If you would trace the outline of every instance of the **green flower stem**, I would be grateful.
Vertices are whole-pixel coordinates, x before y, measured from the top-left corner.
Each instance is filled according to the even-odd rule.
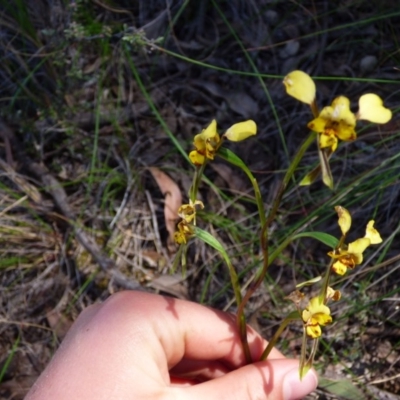
[[[305,329],[304,327],[303,341],[301,355],[299,372],[300,374],[300,379],[302,380],[303,378],[312,367],[313,365],[314,359],[317,349],[319,341],[319,339],[314,339],[308,360],[306,360],[306,342],[307,338],[306,336]]]
[[[303,143],[296,154],[287,171],[284,177],[279,190],[278,194],[275,199],[267,220],[267,226],[262,229],[266,229],[271,224],[274,219],[282,198],[287,186],[292,178],[294,173],[298,166],[305,152],[315,139],[317,134],[317,133],[312,131],[309,135],[307,139]]]
[[[320,165],[310,173],[306,176],[313,176],[312,181],[316,178],[319,172],[322,172],[322,180],[326,186],[333,190],[334,185],[333,178],[329,164],[329,160],[333,152],[329,149],[326,148],[322,149],[320,147],[318,137],[317,142],[318,154],[320,161]],[[310,105],[311,110],[314,118],[318,118],[319,114],[319,110],[315,99]]]
[[[247,327],[244,309],[240,309],[240,305],[243,303],[242,298],[240,285],[238,276],[235,269],[229,259],[225,262],[227,262],[228,268],[230,275],[231,282],[234,292],[238,310],[236,317],[237,324],[238,326],[239,334],[247,364],[249,364],[253,362],[251,355],[247,337]]]
[[[241,289],[238,276],[228,256],[226,254],[225,260],[228,266],[232,287],[234,291],[236,301],[238,309],[236,316],[239,334],[246,361],[248,364],[252,363],[251,355],[247,337],[247,327],[244,309],[240,309],[240,305],[242,304],[242,300]],[[224,137],[222,137],[216,150],[216,153],[224,159],[231,162],[235,165],[240,167],[248,175],[250,180],[255,182],[255,192],[258,193],[257,205],[261,204],[262,209],[263,211],[263,205],[259,188],[257,183],[250,171],[245,165],[242,160],[231,152],[228,151],[222,147]],[[200,168],[196,172],[190,196],[193,202],[195,198],[207,160],[206,160]],[[234,156],[236,163],[231,161],[229,155]],[[265,212],[263,212],[263,215],[265,219]]]
[[[306,355],[307,343],[307,339],[306,328],[303,322],[303,333],[301,349],[300,362],[299,368],[300,374],[300,376],[303,376],[303,372],[304,373],[307,360],[306,359],[307,353]]]
[[[315,339],[314,339],[313,343],[309,360],[312,366],[318,346],[319,342],[319,339],[317,338]]]
[[[226,161],[240,168],[248,177],[253,187],[256,203],[257,204],[261,227],[264,226],[266,222],[265,209],[258,183],[256,179],[250,170],[241,159],[229,150],[223,147],[219,147],[217,154]],[[252,361],[247,339],[246,321],[245,319],[244,308],[253,291],[247,291],[245,298],[238,303],[237,317],[237,321],[239,328],[239,332],[247,363],[251,363]],[[239,283],[231,277],[232,285],[235,291],[235,285]],[[235,299],[238,299],[237,295]]]
[[[240,288],[239,279],[235,269],[230,261],[226,260],[225,260],[227,263],[231,281],[237,305],[241,304],[242,298],[241,292]]]
[[[262,224],[265,224],[266,223],[266,219],[264,205],[261,195],[260,189],[259,188],[258,183],[254,177],[251,180],[251,182],[253,186],[255,194],[256,202],[257,200],[258,211],[260,216],[260,220]]]
[[[196,201],[200,183],[203,175],[206,163],[205,161],[200,167],[196,168],[194,176],[192,185],[189,192],[189,196],[190,200],[194,203]]]
[[[247,337],[247,326],[244,313],[239,314],[241,315],[237,314],[237,321],[240,338],[245,357],[245,359],[247,364],[251,364],[253,361],[251,355]]]
[[[256,179],[252,174],[248,168],[247,169],[247,173],[245,169],[242,170],[247,174],[247,175],[253,187],[254,192],[259,214],[261,225],[262,226],[266,223],[266,219],[264,205],[258,183]]]
[[[228,267],[231,282],[238,309],[242,301],[241,289],[238,276],[230,260],[228,255],[223,248],[220,246],[215,247],[215,242],[205,241],[218,250],[222,255]],[[242,310],[238,311],[236,316],[239,334],[247,364],[252,362],[250,350],[247,338],[247,326],[243,308]],[[207,158],[200,167],[197,167],[195,172],[192,185],[189,192],[189,197],[192,202],[196,201],[199,188],[208,159]],[[223,138],[222,138],[216,151],[218,154],[220,149],[222,150],[221,146],[223,142]],[[257,185],[260,200],[261,199],[261,195]],[[237,157],[236,157],[240,163],[245,164]],[[253,179],[255,181],[254,176]]]
[[[326,271],[319,296],[319,301],[321,304],[325,304],[326,296],[332,269],[333,262],[333,258],[329,263]]]
[[[219,252],[222,257],[227,265],[230,276],[231,282],[233,288],[236,301],[238,307],[242,302],[242,298],[238,275],[234,267],[233,266],[228,254],[221,243],[212,235],[207,231],[206,231],[196,226],[194,228],[195,236],[212,247]],[[245,357],[247,363],[252,363],[251,355],[248,343],[247,336],[247,327],[244,312],[237,312],[236,316],[237,326]]]
[[[290,313],[281,323],[278,329],[275,333],[274,335],[265,349],[260,358],[260,362],[266,360],[271,351],[276,344],[280,336],[290,322],[301,319],[300,315],[298,311],[293,311],[295,312]]]
[[[321,149],[318,143],[317,142],[318,149],[318,153],[320,161],[320,167],[324,184],[332,190],[333,190],[334,185],[332,173],[330,167],[329,160],[330,156],[332,153],[330,149],[326,149],[326,148]]]
[[[314,118],[317,118],[319,116],[319,112],[318,107],[316,101],[316,99],[314,99],[312,103],[310,105],[312,113]]]
[[[235,269],[229,259],[225,258],[225,260],[227,263],[230,276],[231,282],[233,288],[238,309],[236,316],[236,320],[238,327],[239,334],[247,364],[249,364],[253,362],[251,355],[247,337],[247,327],[245,315],[243,309],[239,310],[242,303],[242,298],[240,285],[238,276]]]
[[[263,254],[263,267],[256,281],[251,285],[243,298],[243,300],[238,309],[238,313],[243,312],[246,304],[249,299],[262,283],[266,275],[270,263],[268,249],[268,228],[274,219],[280,204],[284,192],[305,152],[315,139],[316,135],[316,132],[311,132],[309,136],[298,150],[283,179],[278,194],[275,199],[273,205],[266,221],[262,226],[262,229],[260,235],[261,246]],[[274,252],[275,258],[279,253],[277,251],[283,249],[290,241],[290,237]]]
[[[331,259],[330,263],[328,264],[326,272],[321,289],[320,296],[319,294],[320,304],[325,303],[326,295],[329,284],[330,276],[331,276],[332,266],[334,262],[334,259]],[[343,245],[346,238],[346,235],[342,235],[339,242],[335,248],[333,252],[335,254],[340,251],[340,250]]]

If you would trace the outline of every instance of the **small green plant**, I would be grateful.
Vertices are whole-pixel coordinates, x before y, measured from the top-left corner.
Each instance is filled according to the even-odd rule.
[[[287,237],[270,253],[269,229],[277,214],[284,193],[308,147],[317,139],[320,165],[307,174],[301,181],[299,185],[311,185],[321,172],[324,185],[333,189],[334,183],[329,164],[329,159],[338,147],[339,141],[353,141],[357,137],[355,129],[356,121],[362,119],[377,123],[387,123],[391,118],[392,112],[383,106],[382,100],[376,95],[371,93],[361,96],[359,100],[359,111],[355,115],[350,109],[350,100],[342,95],[334,99],[331,105],[324,108],[319,112],[316,102],[316,88],[312,78],[302,71],[293,71],[286,76],[283,82],[289,95],[304,103],[309,104],[314,117],[307,125],[311,132],[295,155],[283,179],[279,190],[268,213],[266,213],[258,182],[244,162],[234,153],[223,145],[226,140],[237,142],[247,139],[257,133],[255,121],[249,120],[232,125],[224,134],[220,135],[217,130],[217,123],[214,119],[208,127],[194,137],[194,148],[188,156],[196,168],[189,195],[189,203],[180,207],[179,212],[180,219],[175,236],[175,242],[180,246],[174,265],[182,259],[183,270],[185,270],[187,244],[195,237],[218,250],[228,267],[232,286],[237,304],[237,324],[247,362],[255,362],[251,357],[248,344],[244,309],[249,299],[264,280],[271,264],[284,250],[290,242],[300,237],[310,237],[318,240],[332,248],[324,275],[315,277],[299,285],[287,298],[294,303],[295,310],[289,313],[283,321],[260,358],[265,360],[288,324],[299,320],[303,327],[303,337],[300,364],[300,376],[303,377],[312,366],[323,327],[332,323],[332,317],[328,302],[340,300],[341,295],[340,291],[331,287],[331,278],[334,273],[341,276],[362,262],[364,252],[369,246],[383,242],[379,233],[375,228],[373,219],[367,224],[365,236],[346,245],[346,238],[352,222],[350,211],[339,205],[335,207],[339,218],[338,222],[341,232],[340,240],[324,232],[305,232]],[[196,215],[198,209],[203,209],[204,205],[198,198],[199,187],[206,165],[217,157],[220,157],[242,170],[248,177],[253,187],[260,223],[260,239],[262,255],[260,260],[262,267],[258,275],[246,291],[241,289],[237,273],[227,252],[219,241],[210,233],[197,226]],[[321,286],[318,295],[305,300],[305,296],[299,289],[319,282]],[[311,349],[307,352],[307,346],[311,339]]]
[[[144,30],[131,30],[123,35],[122,40],[128,42],[132,47],[135,51],[142,50],[146,47],[150,52],[154,45],[161,43],[164,39],[163,37],[159,37],[155,39],[149,40],[146,36]]]

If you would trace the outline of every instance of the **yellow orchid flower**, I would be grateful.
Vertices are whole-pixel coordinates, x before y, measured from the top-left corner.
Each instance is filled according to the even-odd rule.
[[[325,107],[321,112],[318,117],[311,121],[307,126],[312,130],[320,134],[319,144],[321,149],[326,148],[330,148],[333,153],[337,148],[339,139],[343,141],[352,141],[356,139],[357,135],[355,129],[357,120],[366,120],[373,123],[382,124],[386,123],[392,118],[392,112],[383,106],[383,101],[377,94],[367,94],[360,97],[359,102],[359,110],[357,114],[352,113],[350,109],[350,102],[348,98],[344,96],[340,96],[334,99],[331,106]]]
[[[312,297],[307,306],[302,313],[302,319],[305,325],[307,335],[314,339],[320,337],[322,333],[321,327],[331,323],[333,318],[330,315],[330,311],[329,307],[320,302],[319,297]]]
[[[189,153],[189,157],[192,163],[198,166],[203,165],[206,159],[213,160],[222,142],[221,138],[217,131],[217,123],[214,118],[208,127],[194,137],[194,143],[195,149]],[[257,133],[257,127],[254,121],[249,120],[232,125],[224,134],[223,137],[231,141],[235,142],[244,140]]]
[[[174,239],[177,244],[186,244],[189,239],[194,235],[193,227],[190,225],[184,220],[183,220],[177,225],[178,230],[174,233]]]
[[[334,151],[337,149],[339,140],[346,141],[353,141],[357,137],[355,129],[357,120],[366,120],[375,123],[382,124],[388,122],[392,116],[392,112],[383,106],[383,102],[381,98],[375,94],[369,93],[361,96],[359,100],[359,111],[355,115],[350,109],[350,101],[347,97],[343,96],[336,97],[330,106],[324,107],[320,113],[315,100],[316,92],[316,87],[311,77],[303,71],[295,70],[286,75],[283,81],[287,94],[302,102],[309,104],[314,115],[314,119],[308,123],[308,127],[315,132],[319,134],[318,138],[320,165],[305,176],[300,182],[300,186],[309,185],[314,182],[318,175],[322,172],[322,179],[325,185],[333,189],[333,180],[329,164],[329,159]]]
[[[343,96],[339,96],[333,101],[331,106],[325,107],[321,112],[318,117],[311,121],[308,125],[310,129],[320,134],[319,144],[321,149],[324,148],[330,147],[332,151],[336,150],[338,143],[338,139],[345,141],[353,141],[356,137],[355,127],[356,125],[356,118],[350,109],[350,103],[349,99]]]
[[[374,220],[370,220],[367,225],[365,236],[347,245],[343,245],[343,247],[335,251],[329,252],[328,255],[332,258],[336,260],[332,266],[332,270],[339,275],[344,275],[347,271],[348,268],[353,269],[363,261],[363,253],[367,247],[373,244],[377,244],[382,242],[382,239],[379,233],[374,227]],[[336,206],[335,209],[337,211],[339,218],[338,223],[342,232],[342,235],[345,236],[351,227],[351,216],[348,210],[340,206]]]
[[[219,146],[221,140],[219,135],[217,131],[217,124],[215,118],[207,128],[206,128],[199,134],[194,137],[194,145],[196,149],[192,151],[189,155],[190,160],[196,165],[202,165],[206,158],[213,160],[216,152]]]
[[[191,223],[193,220],[193,224],[196,225],[196,211],[197,211],[196,207],[197,205],[200,209],[204,209],[204,205],[202,201],[196,199],[193,203],[191,199],[188,204],[183,204],[183,205],[179,207],[178,212],[179,217],[186,221],[187,223]]]
[[[180,206],[178,210],[178,214],[182,219],[177,226],[177,230],[174,234],[174,239],[177,244],[186,244],[189,239],[194,235],[194,227],[196,224],[196,217],[197,207],[203,210],[204,206],[203,201],[197,200],[193,201],[189,199],[189,204],[184,204]]]
[[[349,99],[344,96],[340,96],[334,99],[331,106],[325,107],[322,110],[308,125],[310,129],[320,134],[319,144],[321,149],[326,148],[330,148],[332,152],[336,150],[339,139],[343,141],[351,141],[356,139],[356,135],[355,128],[357,120],[366,120],[370,122],[381,124],[387,123],[392,118],[392,112],[383,106],[383,100],[376,94],[369,93],[361,96],[359,100],[359,110],[357,115],[351,112]],[[283,82],[289,95],[305,103],[312,105],[315,99],[315,85],[311,77],[302,71],[297,70],[291,72],[285,77]]]
[[[349,244],[347,250],[340,249],[338,253],[330,252],[328,253],[331,257],[338,260],[332,265],[332,270],[339,275],[343,275],[347,272],[347,268],[354,269],[355,266],[361,264],[363,260],[363,253],[367,247],[371,244],[370,239],[366,238],[361,238]]]
[[[332,287],[328,286],[325,298],[326,303],[327,302],[330,300],[336,301],[340,300],[341,296],[341,292],[338,290],[333,289]]]

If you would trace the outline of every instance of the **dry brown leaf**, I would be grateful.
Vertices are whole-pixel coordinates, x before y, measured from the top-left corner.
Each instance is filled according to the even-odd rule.
[[[143,258],[145,262],[146,261],[149,267],[154,268],[158,268],[162,269],[166,265],[167,261],[163,255],[155,251],[151,250],[142,250],[141,254]]]
[[[178,210],[182,203],[182,197],[181,192],[177,184],[165,173],[158,168],[154,167],[150,167],[149,170],[157,183],[162,193],[165,197],[164,212],[165,224],[171,240],[172,240],[174,235],[176,222],[178,218]]]
[[[206,90],[210,93],[215,96],[220,97],[227,101],[228,104],[231,109],[245,118],[249,118],[259,113],[259,107],[256,101],[249,95],[243,91],[233,91],[224,89],[223,87],[213,82],[206,82],[199,80],[193,82],[201,87],[201,88]]]
[[[68,318],[60,312],[57,310],[53,310],[51,311],[46,313],[46,317],[49,325],[52,330],[54,331],[58,338],[63,339],[73,323],[73,321]]]
[[[230,166],[224,164],[218,163],[219,164],[213,163],[208,164],[211,166],[228,185],[231,190],[235,192],[240,193],[245,192],[247,187],[246,182],[237,174],[235,172]]]
[[[149,286],[161,291],[168,293],[181,299],[189,299],[188,291],[187,289],[187,285],[185,285],[185,280],[183,279],[181,274],[175,274],[171,275],[161,275],[155,278],[150,282]]]
[[[239,114],[244,118],[249,118],[259,113],[259,108],[257,103],[254,99],[244,92],[229,92],[226,98],[228,104],[231,109]]]

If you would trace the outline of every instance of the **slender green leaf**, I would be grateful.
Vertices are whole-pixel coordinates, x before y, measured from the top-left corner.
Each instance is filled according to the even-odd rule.
[[[13,358],[18,347],[20,340],[20,336],[19,334],[16,340],[15,340],[10,352],[2,367],[0,371],[0,383],[1,383],[4,377]]]
[[[171,275],[175,273],[180,263],[182,267],[182,274],[185,275],[186,271],[186,245],[180,245],[173,261],[172,267],[171,267],[170,271]]]
[[[232,265],[228,255],[225,250],[221,243],[213,236],[208,232],[200,228],[196,227],[195,228],[195,236],[209,245],[219,252],[222,256],[228,265]]]
[[[244,170],[249,170],[245,163],[233,152],[230,150],[224,147],[219,147],[217,155],[224,159],[230,163]]]
[[[331,235],[323,232],[303,232],[298,234],[297,234],[291,239],[294,240],[303,237],[309,237],[317,240],[325,244],[329,247],[334,248],[338,245],[339,241],[338,239]]]
[[[305,286],[309,286],[322,280],[322,276],[318,276],[314,278],[298,284],[296,286],[297,289],[301,288]]]
[[[333,380],[325,378],[319,378],[319,382],[318,386],[322,388],[335,395],[336,398],[340,398],[350,400],[357,400],[365,398],[365,394],[361,391],[349,380],[344,379],[342,380]]]
[[[195,226],[195,236],[201,240],[208,244],[220,253],[226,263],[228,267],[231,280],[232,287],[234,291],[237,304],[238,308],[242,301],[241,290],[237,273],[229,257],[224,248],[218,240],[208,232],[201,229]],[[247,343],[246,334],[244,334],[244,338],[241,334],[241,340],[243,344],[245,352],[249,351]],[[245,330],[244,326],[245,322],[244,313],[240,317],[240,326]]]

